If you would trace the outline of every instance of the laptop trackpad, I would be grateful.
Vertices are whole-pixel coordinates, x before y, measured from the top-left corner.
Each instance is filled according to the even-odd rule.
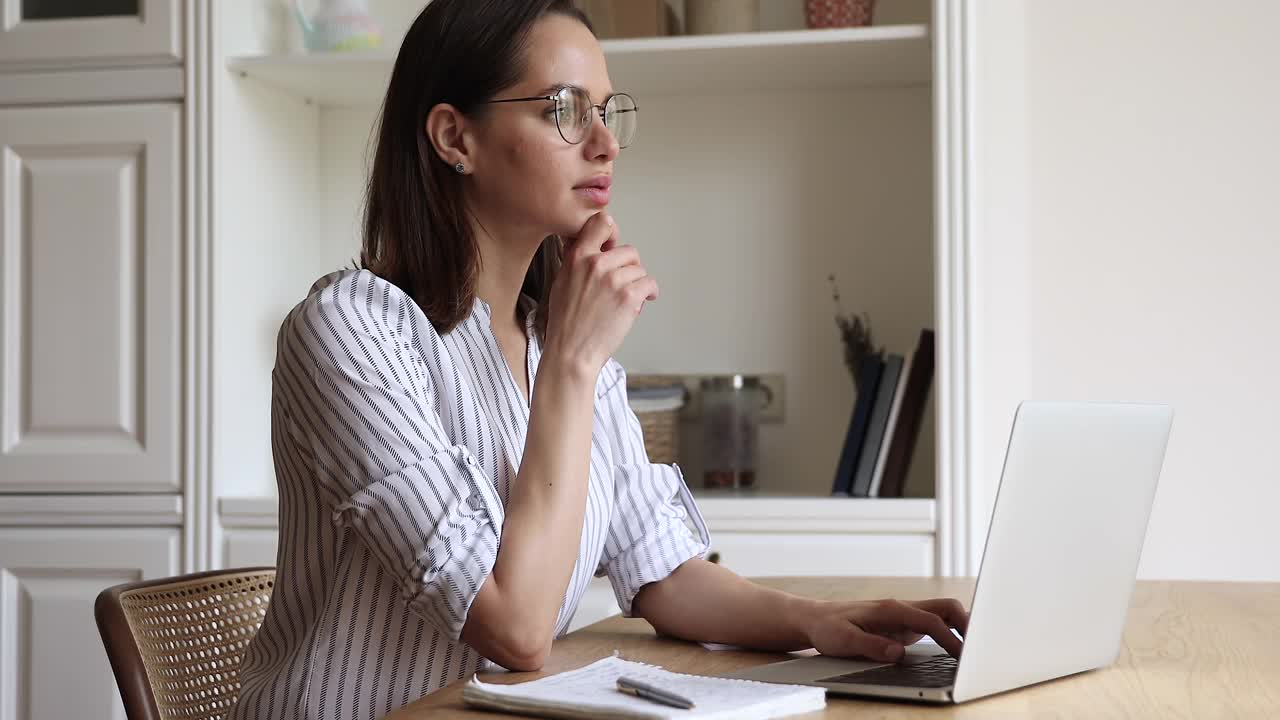
[[[816,655],[756,666],[718,674],[719,677],[739,678],[777,683],[811,684],[820,679],[886,665],[888,663]],[[906,648],[906,654],[900,664],[913,664],[929,660],[947,653],[935,643],[919,642]]]

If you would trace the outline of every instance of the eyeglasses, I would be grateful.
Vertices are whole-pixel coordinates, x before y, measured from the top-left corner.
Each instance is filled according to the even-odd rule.
[[[589,131],[593,115],[598,114],[621,148],[628,147],[635,138],[638,108],[634,99],[627,93],[618,93],[610,96],[603,105],[593,104],[585,90],[572,86],[564,86],[552,95],[491,100],[481,104],[535,101],[554,101],[556,123],[561,136],[568,144],[575,145],[581,143],[586,137]]]

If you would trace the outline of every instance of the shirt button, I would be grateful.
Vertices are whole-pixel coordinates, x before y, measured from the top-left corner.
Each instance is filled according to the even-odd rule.
[[[478,510],[482,508],[482,502],[477,496],[473,495],[468,497],[467,502],[469,506],[473,509]]]
[[[465,459],[467,463],[468,464],[474,466],[476,465],[474,458],[468,455]]]

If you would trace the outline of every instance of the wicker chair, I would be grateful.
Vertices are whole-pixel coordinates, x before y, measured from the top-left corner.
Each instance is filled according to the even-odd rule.
[[[210,719],[223,717],[233,706],[239,693],[238,671],[246,649],[264,618],[274,584],[275,568],[256,567],[223,570],[120,585],[101,591],[95,603],[95,617],[129,720]]]

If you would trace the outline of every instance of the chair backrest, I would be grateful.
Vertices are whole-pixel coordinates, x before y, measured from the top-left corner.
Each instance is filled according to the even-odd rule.
[[[247,647],[265,616],[274,583],[275,569],[270,567],[229,569],[113,586],[99,593],[95,603],[95,617],[129,720],[203,720],[223,717],[234,706],[240,690],[238,672]]]

